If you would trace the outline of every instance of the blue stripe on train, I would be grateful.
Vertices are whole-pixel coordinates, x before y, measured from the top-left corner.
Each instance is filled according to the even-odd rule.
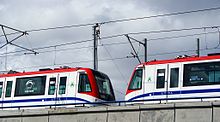
[[[83,102],[87,103],[91,103],[91,102],[81,98],[73,97],[59,97],[57,98],[44,98],[30,99],[15,100],[6,100],[0,101],[1,104],[4,103],[2,104],[7,103],[15,103],[30,102],[40,102],[45,101],[43,102],[55,101],[59,101],[70,100],[74,100]]]
[[[219,87],[218,89],[207,89],[193,90],[187,90],[179,91],[181,90],[175,91],[169,91],[155,92],[148,93],[139,95],[129,99],[128,101],[130,101],[140,98],[152,96],[167,95],[172,95],[185,94],[189,94],[204,93],[219,92],[220,92],[220,91]]]

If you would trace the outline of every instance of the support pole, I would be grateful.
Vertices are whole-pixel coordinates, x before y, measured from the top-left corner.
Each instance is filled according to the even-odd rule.
[[[145,37],[144,41],[145,53],[145,62],[147,62],[147,39]]]
[[[98,70],[98,53],[97,52],[98,40],[99,28],[98,30],[99,26],[98,23],[94,26],[93,27],[94,35],[93,33],[94,39],[94,70]]]
[[[200,55],[200,41],[198,37],[197,40],[197,51],[196,51],[198,58]]]

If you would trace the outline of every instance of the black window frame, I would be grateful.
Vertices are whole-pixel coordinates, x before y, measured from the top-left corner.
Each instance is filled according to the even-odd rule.
[[[179,67],[175,67],[175,68],[170,68],[170,86],[169,86],[170,88],[176,88],[179,87],[179,76],[181,76],[179,75],[179,71],[181,71],[179,70]],[[175,70],[175,71],[174,70]],[[173,71],[174,71],[174,72]],[[177,73],[176,73],[177,72]]]
[[[31,96],[36,96],[45,95],[46,91],[46,82],[47,76],[45,75],[43,76],[39,76],[25,77],[16,78],[16,82],[15,86],[14,97],[18,97]],[[23,81],[20,80],[24,79],[23,80],[27,79],[31,79],[32,78],[40,78],[42,82],[41,82],[43,86],[42,89],[40,86],[41,90],[40,88],[40,93],[36,94],[37,93],[33,93],[31,94],[32,93],[28,94],[22,94],[19,92],[19,88],[21,84],[18,83]]]
[[[142,89],[143,79],[143,72],[144,72],[143,68],[140,68],[136,69],[131,79],[131,81],[129,85],[128,90],[138,90]],[[135,88],[131,86],[135,83],[132,82],[136,81],[133,79],[135,78],[137,74],[135,74],[139,71],[141,71],[141,78],[140,83],[140,87],[135,87]]]
[[[56,78],[57,77],[51,77],[49,80],[48,94],[49,95],[54,95],[56,92],[56,81],[57,83]],[[53,94],[51,94],[51,90],[50,89],[52,86],[53,85],[49,82],[51,82],[54,81],[55,82],[54,85],[54,90]]]
[[[220,72],[220,62],[203,62],[199,63],[196,63],[184,64],[183,79],[183,87],[197,86],[210,85],[219,85],[220,83],[220,77],[217,79],[219,79],[217,82],[216,79],[217,73],[215,72]],[[194,78],[192,75],[190,79],[190,73],[199,74],[196,76],[195,74]],[[213,75],[214,81],[209,81],[211,77],[211,75]],[[203,75],[207,77],[200,77]],[[211,74],[211,72],[214,72],[214,74]],[[190,71],[193,70],[195,71]],[[193,68],[194,66],[194,70]],[[220,75],[220,73],[218,74]]]
[[[79,73],[79,80],[78,89],[78,93],[85,93],[92,92],[91,84],[89,79],[88,74],[84,73]],[[87,77],[87,81],[89,81],[86,83],[89,83],[90,90],[88,91],[84,90],[86,89],[83,90],[82,88],[83,84],[82,86],[83,82],[81,79],[82,77],[80,76],[86,76]]]
[[[166,76],[166,69],[164,68],[162,69],[157,69],[157,73],[155,74],[157,74],[156,79],[156,89],[161,89],[165,88]],[[165,74],[163,76],[159,76],[160,72],[161,73]],[[162,81],[162,86],[161,84]]]
[[[5,98],[11,97],[12,93],[13,81],[7,81],[5,94]],[[10,82],[10,94],[7,94],[9,85],[8,85]]]
[[[61,95],[66,94],[67,86],[67,76],[64,76],[60,77],[59,87],[58,94]],[[65,86],[64,90],[60,88],[62,87],[60,86]],[[63,91],[65,92],[62,92]]]
[[[0,92],[0,98],[2,98],[3,93],[2,95],[3,91],[3,81],[0,81],[0,84],[2,88],[0,88],[1,89]]]

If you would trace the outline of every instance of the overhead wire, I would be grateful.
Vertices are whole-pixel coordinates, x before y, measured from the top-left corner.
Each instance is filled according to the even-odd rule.
[[[160,33],[164,33],[175,32],[184,31],[195,30],[202,29],[207,28],[205,29],[209,28],[213,29],[214,28],[219,28],[220,26],[218,25],[216,26],[212,26],[198,27],[190,28],[174,29],[168,29],[162,30],[150,31],[134,32],[119,34],[108,36],[101,37],[100,40],[110,39],[113,38],[120,37],[126,35],[134,35],[147,34]],[[53,45],[46,46],[42,47],[33,48],[33,50],[38,50],[50,48],[54,48],[55,46],[58,47],[71,45],[87,42],[93,41],[93,39],[89,39],[85,40],[77,41],[73,42],[69,42]],[[20,51],[7,52],[10,53],[24,52],[26,50],[18,50]],[[150,41],[149,38],[148,41]],[[155,38],[154,40],[156,40]],[[2,54],[4,54],[3,52]]]
[[[132,21],[141,19],[152,18],[156,17],[169,16],[183,14],[198,12],[214,10],[216,10],[220,9],[220,7],[214,7],[216,8],[211,8],[195,10],[191,11],[179,12],[170,13],[166,14],[162,14],[150,16],[148,16],[136,18],[121,19],[108,21],[104,22],[99,23],[101,24],[104,24],[118,22]],[[209,26],[207,27],[190,28],[180,29],[164,30],[141,32],[134,32],[128,33],[126,34],[132,35],[144,34],[151,33],[161,33],[168,32],[179,31],[183,31],[199,29],[215,28],[219,28],[219,26]],[[79,24],[73,25],[61,26],[45,28],[38,29],[34,29],[26,31],[27,32],[32,32],[43,31],[55,29],[62,29],[67,28],[78,27],[94,25],[96,23],[89,23],[87,24]],[[63,46],[73,44],[81,43],[86,42],[93,41],[91,38],[90,40],[86,40],[79,42],[72,42],[64,43],[56,45],[53,45],[45,47],[37,48],[38,49],[44,49],[54,47]],[[103,37],[100,39],[107,39],[117,37],[124,36],[125,34],[118,34],[120,35],[115,35]],[[8,35],[10,35],[9,33]]]
[[[46,65],[38,65],[32,66],[22,67],[14,68],[15,70],[24,69],[38,68],[43,67],[59,66],[66,65],[77,64],[82,63],[86,63],[93,62],[93,60],[83,60],[79,61],[70,62],[62,63],[57,63],[55,66],[54,64],[48,65],[50,64]],[[153,56],[166,55],[179,53],[190,52],[194,52],[197,50],[183,50],[181,51],[168,52],[162,53],[149,54],[148,56]],[[103,59],[97,60],[101,62],[105,61],[120,60],[132,58],[133,57],[129,57],[125,56],[127,57],[123,57],[109,58]],[[204,48],[199,50],[203,51],[208,50],[220,49],[220,48],[207,48],[209,49]],[[140,57],[142,57],[145,55],[140,55]]]
[[[89,48],[93,48],[93,46],[85,46],[81,47],[75,47],[60,49],[56,49],[56,53],[57,52],[61,51],[76,50],[84,49]],[[105,46],[116,45],[128,44],[128,42],[116,42],[118,43],[114,43],[104,44]],[[25,54],[21,53],[23,54],[18,54],[16,53],[22,52],[24,51],[21,51],[17,52],[10,52],[6,54],[12,54],[8,56],[21,56]],[[54,52],[55,50],[48,50],[44,51],[38,51],[39,54],[45,53]],[[2,56],[6,53],[2,53],[1,55],[0,53],[0,57],[4,57]],[[98,47],[103,46],[103,44],[99,45],[98,46]]]
[[[214,34],[219,32],[217,31],[213,31],[211,32],[207,32],[199,33],[184,35],[175,36],[171,36],[156,38],[148,39],[147,41],[161,40],[168,39],[182,38],[186,37],[197,36],[207,34]]]
[[[166,39],[177,38],[192,36],[198,35],[207,34],[217,33],[218,31],[216,32],[211,32],[201,33],[186,35],[176,36],[166,37],[160,38],[148,39],[149,41],[156,40]],[[149,55],[150,56],[162,55],[167,54],[179,53],[183,52],[196,51],[194,50],[189,50],[185,51],[174,52],[168,53],[164,53]],[[100,60],[98,61],[102,61],[115,60],[125,59],[128,57],[117,57],[119,58],[109,59]],[[106,45],[112,45],[117,44],[117,45],[121,43],[121,44],[125,44],[129,42],[117,42],[119,43],[115,43],[105,44]],[[89,60],[91,61],[85,61],[73,62],[67,64],[79,63],[90,62],[94,60]],[[45,65],[41,66],[39,67],[44,67]],[[211,48],[214,49],[218,49],[216,48]],[[58,64],[56,65],[60,65],[62,64]],[[23,68],[27,68],[29,67],[25,67]],[[50,46],[53,47],[55,46]],[[42,49],[44,48],[39,48]],[[89,47],[91,47],[90,45]],[[85,48],[87,48],[86,46]],[[41,53],[43,53],[42,51]]]
[[[220,8],[220,7],[214,7],[210,8],[200,9],[188,11],[177,12],[161,14],[154,15],[148,16],[139,17],[131,18],[120,19],[105,21],[101,22],[97,22],[82,24],[76,24],[60,26],[44,28],[34,29],[33,29],[28,30],[24,31],[29,33],[32,32],[36,32],[52,30],[59,29],[73,28],[77,27],[75,28],[81,27],[92,26],[98,23],[99,24],[104,24],[115,23],[124,22],[140,20],[153,18],[169,16],[180,15],[193,13],[209,11],[219,10]],[[18,34],[18,32],[12,32],[14,33],[5,34],[7,35],[11,35]],[[3,36],[5,35],[0,35],[0,37]]]
[[[115,23],[131,21],[139,20],[144,19],[154,18],[158,17],[171,16],[185,14],[193,13],[198,12],[208,11],[215,10],[219,10],[220,8],[220,7],[214,7],[216,8],[211,8],[195,10],[192,11],[178,12],[163,14],[148,16],[135,18],[131,18],[121,19],[113,20],[102,22],[100,22],[100,24],[104,24]],[[35,32],[51,30],[58,29],[70,28],[77,27],[93,26],[93,25],[97,23],[90,23],[86,24],[81,24],[71,25],[61,26],[45,28],[37,29],[28,30],[27,32]],[[44,49],[54,47],[56,52],[56,47],[66,45],[73,44],[75,43],[66,43],[62,44],[56,45],[46,47],[36,48],[37,49]],[[127,34],[138,35],[136,34],[151,33],[167,32],[171,32],[169,31],[156,31],[154,32],[145,32],[133,33],[129,33]],[[110,37],[110,36],[103,37],[102,39],[107,39],[122,36],[125,34],[121,35],[114,35]],[[171,38],[178,38],[178,36],[174,37],[166,37],[155,39],[149,39],[149,41],[152,40],[166,39]],[[86,40],[88,41],[78,42],[80,43],[92,41],[93,40]],[[16,33],[9,33],[11,34],[6,34],[9,35],[18,34]],[[220,41],[219,43],[215,49],[220,46]],[[220,31],[219,33],[219,42],[220,40]],[[80,63],[84,62],[88,62],[86,61],[80,61]],[[55,64],[55,62],[54,61],[54,65],[61,65],[59,64]],[[109,60],[114,60],[110,55],[111,59]],[[124,59],[122,58],[114,58],[117,59]],[[190,35],[187,35],[184,37],[188,36],[192,36]],[[178,31],[176,30],[170,30],[173,31]],[[8,53],[6,52],[5,54],[7,55]],[[197,28],[193,28],[191,29],[195,29]],[[185,29],[183,30],[187,30],[189,29]],[[101,60],[99,61],[103,61],[105,60]],[[118,92],[122,93],[119,91],[118,91]],[[0,37],[2,36],[1,34]],[[75,62],[70,62],[73,63]],[[182,29],[181,31],[183,31]],[[182,35],[181,37],[183,37]],[[126,58],[125,56],[124,58]],[[77,63],[79,63],[78,61]],[[207,51],[207,48],[206,49]]]
[[[157,15],[149,16],[134,18],[121,19],[108,21],[104,22],[100,22],[100,24],[105,24],[109,23],[122,22],[138,20],[143,19],[158,17],[169,16],[184,14],[199,12],[205,11],[216,10],[220,9],[220,7],[216,7],[214,8],[209,8],[196,10],[190,11],[181,12],[177,12],[165,14],[161,14]],[[45,28],[37,29],[28,30],[25,32],[34,32],[50,30],[56,29],[60,29],[76,27],[91,26],[95,24],[96,23],[89,23],[85,24],[79,24],[71,25],[61,26]],[[191,29],[174,30],[166,30],[158,31],[146,32],[130,33],[127,34],[134,34],[132,35],[147,33],[159,33],[163,32],[180,31],[187,30],[198,29],[202,29],[200,28],[189,28]],[[66,43],[64,44],[54,45],[52,46],[44,47],[41,49],[46,48],[61,46],[71,44],[73,43]],[[122,35],[114,35],[110,37],[109,36],[107,37],[103,37],[102,39],[112,38],[114,37],[123,36],[124,34]],[[17,32],[13,32],[15,33],[6,34],[6,35],[10,35],[17,34]],[[205,29],[210,27],[203,27]],[[0,35],[0,37],[2,36],[6,36],[4,35]],[[218,25],[217,29],[219,27]],[[91,39],[90,41],[92,41]],[[8,53],[7,51],[6,53]]]
[[[123,74],[118,66],[114,61],[113,59],[114,59],[108,50],[105,46],[104,44],[103,46],[107,53],[110,57],[112,59],[112,63],[113,63],[120,74],[125,81],[125,78]],[[125,82],[126,86],[127,85],[129,84]]]
[[[59,26],[55,27],[43,28],[37,29],[27,30],[27,32],[32,32],[45,31],[49,30],[62,29],[70,28],[79,27],[92,26],[97,23],[88,23],[86,24],[77,24],[71,25]]]
[[[168,39],[181,38],[195,36],[207,34],[212,34],[219,33],[219,31],[211,31],[213,32],[199,33],[185,35],[171,36],[162,37],[158,38],[153,38],[147,40],[149,41],[163,40]],[[61,51],[74,50],[87,48],[91,48],[94,46],[85,46],[83,47],[78,47],[70,48],[60,49],[56,49],[56,52]],[[121,42],[112,43],[97,45],[100,46],[105,46],[116,45],[127,44],[129,43],[126,41]],[[6,54],[15,54],[13,55],[7,55],[10,56],[21,56],[25,54],[22,54],[18,55],[15,53],[24,52],[23,50],[20,51],[9,52]],[[36,50],[46,49],[48,48],[57,47],[53,45],[54,46],[50,46],[35,48],[32,49]],[[38,51],[38,53],[45,53],[52,52],[55,50],[51,50],[47,51]],[[77,44],[82,41],[78,41],[75,43],[71,43],[73,44]],[[0,54],[0,56],[1,57],[2,57],[1,55],[6,55],[4,54],[6,53],[4,53]],[[134,43],[133,41],[132,43]]]
[[[210,28],[214,29],[212,28],[219,28],[220,26],[218,25],[216,26],[211,26],[197,27],[189,28],[175,29],[171,29],[165,30],[167,29],[163,30],[149,31],[135,32],[126,33],[113,35],[109,36],[101,37],[101,39],[107,39],[119,37],[126,35],[135,35],[148,34],[152,34],[163,33],[176,32],[185,31],[196,30],[200,30],[206,28],[206,29]]]
[[[179,15],[186,14],[201,12],[208,11],[219,10],[220,8],[220,7],[211,7],[213,8],[208,8],[195,10],[187,11],[177,12],[162,14],[148,16],[140,17],[131,18],[121,19],[112,20],[100,22],[96,22],[84,24],[79,24],[69,25],[61,26],[53,27],[45,28],[37,29],[27,30],[27,32],[31,32],[44,31],[48,30],[61,29],[68,28],[79,27],[92,26],[98,23],[99,24],[106,24],[113,23],[124,22],[138,20],[147,19],[160,17],[169,16]]]
[[[69,62],[63,63],[56,63],[56,65],[50,64],[52,65],[41,65],[33,66],[23,67],[15,68],[16,70],[23,69],[38,68],[42,67],[55,66],[68,65],[72,64],[85,63],[93,62],[93,60],[82,60],[80,61]],[[114,60],[112,59],[110,58],[106,59],[102,59],[98,60],[101,62],[103,61],[107,61]],[[113,59],[115,60],[118,60],[128,58],[126,57],[118,57]]]
[[[81,60],[83,61],[72,62],[62,63],[54,65],[55,64],[51,65],[40,65],[36,66],[24,67],[19,68],[19,69],[30,68],[37,68],[42,67],[53,66],[57,66],[65,64],[71,64],[80,63],[84,63],[93,62],[93,60]],[[184,50],[182,51],[178,51],[170,52],[160,53],[150,54],[147,56],[154,56],[165,55],[179,53],[188,52],[192,52],[197,50]],[[104,61],[115,60],[119,60],[131,58],[132,57],[118,57],[116,58],[102,59],[98,61]],[[206,50],[220,49],[220,48],[207,48],[209,49],[203,48],[205,49],[200,49],[201,51]],[[142,57],[145,55],[139,55]]]
[[[142,17],[132,18],[122,19],[112,20],[99,23],[101,24],[105,24],[114,23],[123,22],[132,21],[146,19],[161,17],[170,16],[178,15],[187,14],[201,12],[208,11],[219,10],[220,8],[220,7],[215,7],[211,8],[202,9],[187,11],[177,12],[162,14],[155,15]]]

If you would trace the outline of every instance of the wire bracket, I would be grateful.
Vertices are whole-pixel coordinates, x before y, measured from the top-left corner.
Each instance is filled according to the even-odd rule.
[[[31,52],[35,54],[35,55],[38,54],[39,54],[39,53],[31,49],[29,49],[25,47],[12,43],[13,42],[21,37],[25,35],[28,35],[27,31],[22,31],[8,26],[0,24],[2,31],[6,41],[6,43],[1,46],[0,45],[0,49],[8,45],[12,45],[20,48]],[[7,35],[9,34],[6,34],[5,30],[6,28],[12,30],[17,32],[15,33],[22,33],[11,40],[9,40]],[[26,52],[25,54],[27,54]]]

